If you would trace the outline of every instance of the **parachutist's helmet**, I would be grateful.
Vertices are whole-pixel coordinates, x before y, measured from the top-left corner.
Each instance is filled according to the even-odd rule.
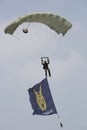
[[[23,28],[23,30],[22,30],[24,33],[28,33],[28,29],[27,28]]]

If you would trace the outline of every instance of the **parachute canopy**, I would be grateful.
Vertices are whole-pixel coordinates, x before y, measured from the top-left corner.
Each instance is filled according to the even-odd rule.
[[[24,16],[20,17],[13,22],[5,28],[4,32],[9,34],[13,34],[19,25],[23,24],[25,22],[31,22],[29,23],[36,22],[41,23],[46,25],[51,29],[53,30],[58,34],[62,33],[63,37],[65,35],[68,30],[72,27],[72,24],[64,18],[55,14],[49,13],[31,13],[33,14],[28,14]]]

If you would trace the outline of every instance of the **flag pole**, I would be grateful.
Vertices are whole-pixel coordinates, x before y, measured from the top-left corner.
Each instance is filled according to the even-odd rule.
[[[57,117],[60,122],[60,125],[62,129],[63,127],[63,125],[61,121],[60,121],[60,117],[58,112],[57,109],[56,110],[57,114],[56,112],[57,116]],[[51,89],[50,92],[51,94]],[[54,107],[56,108],[56,106]],[[47,78],[47,77],[46,76],[46,78]],[[53,101],[54,101],[54,100],[53,99]],[[55,106],[55,103],[54,104]]]
[[[57,111],[57,116],[59,121],[60,119],[60,117]],[[61,121],[60,122],[60,126],[63,127],[63,125]]]
[[[48,57],[42,57],[41,58],[41,64],[42,64],[45,71],[45,77],[48,78],[47,71],[48,71],[50,78],[51,76],[50,70],[48,66],[49,62],[49,58]],[[60,120],[60,117],[56,109],[57,115],[58,120]],[[63,125],[61,121],[60,122],[60,126],[63,127]],[[45,62],[44,59],[44,58],[45,58]],[[47,59],[47,60],[46,61],[46,59]],[[55,104],[54,103],[54,105],[55,105]]]

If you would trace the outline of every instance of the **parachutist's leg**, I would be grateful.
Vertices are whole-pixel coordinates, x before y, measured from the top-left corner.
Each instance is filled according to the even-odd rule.
[[[45,75],[47,78],[47,70],[45,68]]]
[[[51,73],[49,68],[48,67],[48,72],[50,77],[51,77]]]

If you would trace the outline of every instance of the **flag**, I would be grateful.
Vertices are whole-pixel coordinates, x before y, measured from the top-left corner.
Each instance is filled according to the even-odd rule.
[[[54,103],[53,100],[50,90],[47,78],[43,79],[40,83],[38,83],[31,88],[28,89],[29,97],[30,102],[33,110],[33,115],[36,115],[34,114],[39,115],[46,115],[57,114],[57,111]]]

